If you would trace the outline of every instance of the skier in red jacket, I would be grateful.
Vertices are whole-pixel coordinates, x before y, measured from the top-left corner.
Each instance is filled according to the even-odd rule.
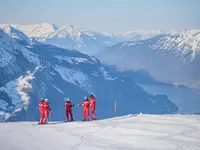
[[[45,99],[44,106],[44,113],[45,115],[43,123],[46,124],[48,123],[46,122],[49,116],[49,111],[51,111],[50,105],[49,104],[48,99]]]
[[[66,113],[66,119],[68,122],[69,118],[68,117],[70,113],[71,120],[69,121],[74,121],[74,118],[72,112],[72,108],[74,105],[74,103],[73,105],[68,97],[66,103],[65,101]]]
[[[90,97],[90,108],[92,116],[92,120],[96,120],[96,117],[94,112],[95,112],[96,105],[96,101],[94,96],[92,94]]]
[[[83,121],[87,121],[86,120],[87,117],[89,122],[90,121],[90,117],[89,110],[90,103],[88,99],[86,98],[88,97],[84,97],[84,102],[82,104],[78,104],[78,106],[83,106]]]
[[[44,100],[45,99],[41,98],[39,103],[39,107],[40,119],[39,124],[42,124],[43,123],[44,115]]]

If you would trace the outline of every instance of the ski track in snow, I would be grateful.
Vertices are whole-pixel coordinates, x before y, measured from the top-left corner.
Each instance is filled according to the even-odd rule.
[[[13,149],[18,150],[26,150],[45,149],[52,150],[56,149],[63,150],[99,150],[103,149],[110,150],[147,150],[151,149],[158,150],[176,150],[180,149],[189,150],[200,150],[200,115],[128,115],[126,116],[120,117],[96,121],[86,122],[53,122],[48,125],[37,125],[33,122],[23,122],[1,123],[0,126],[0,137],[1,145],[1,150]]]

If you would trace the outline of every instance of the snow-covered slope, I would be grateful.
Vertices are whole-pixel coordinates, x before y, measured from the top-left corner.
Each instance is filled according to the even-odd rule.
[[[164,95],[157,95],[153,96],[147,93],[133,82],[117,76],[99,62],[99,60],[95,58],[81,53],[77,51],[73,51],[56,47],[51,45],[46,45],[39,43],[32,43],[32,45],[23,45],[18,43],[17,41],[0,30],[0,55],[1,59],[0,68],[0,103],[0,109],[2,118],[9,118],[9,120],[37,120],[39,116],[38,111],[38,103],[40,98],[43,97],[48,98],[52,107],[53,112],[52,117],[53,120],[61,120],[65,118],[64,99],[66,97],[70,97],[75,104],[81,103],[84,96],[94,94],[97,99],[97,118],[105,118],[113,115],[113,110],[112,110],[114,101],[116,98],[118,105],[119,115],[124,115],[128,113],[136,113],[140,112],[147,113],[171,113],[177,111],[177,107]],[[81,108],[75,110],[75,114],[77,118],[81,119]]]
[[[115,149],[132,150],[179,150],[200,150],[200,115],[140,115],[137,116],[131,115],[126,116],[91,122],[74,122],[70,123],[56,122],[52,122],[52,124],[39,126],[34,122],[0,123],[0,140],[2,144],[0,145],[1,150],[6,150],[10,149],[19,150],[26,150],[45,149],[52,150],[56,149],[63,150],[111,150]]]
[[[11,113],[14,113],[20,111],[22,106],[26,108],[28,104],[30,99],[28,95],[27,96],[28,91],[27,90],[31,87],[28,83],[29,80],[32,80],[34,72],[30,73],[31,72],[27,72],[29,67],[29,70],[34,70],[33,64],[34,65],[38,66],[40,65],[40,61],[37,55],[31,52],[17,42],[17,41],[6,34],[0,28],[0,83],[0,97],[1,101],[0,106],[0,115],[5,117]],[[24,76],[21,75],[23,74]],[[26,92],[23,91],[25,90]]]
[[[26,44],[31,44],[31,42],[30,38],[29,38],[21,31],[15,28],[11,25],[1,25],[0,23],[0,28],[10,36],[14,38],[20,42],[21,41],[28,43]]]
[[[197,88],[200,88],[200,74],[199,70],[200,58],[200,30],[190,30],[188,31],[171,31],[167,33],[161,34],[148,39],[137,41],[120,43],[106,49],[98,54],[98,57],[103,63],[116,65],[121,68],[126,69],[135,69],[133,70],[141,69],[145,70],[150,73],[151,76],[157,80],[167,82],[171,82],[175,84],[180,84]]]
[[[44,23],[40,24],[35,24],[19,25],[12,25],[13,27],[18,29],[20,30],[29,37],[34,38],[42,37],[47,35],[53,32],[58,29],[54,24]]]
[[[137,30],[135,31],[130,31],[120,34],[121,38],[123,38],[127,40],[128,41],[136,41],[148,39],[156,36],[167,32],[168,31],[158,30]]]
[[[152,46],[153,50],[158,50],[165,51],[166,53],[170,51],[174,53],[174,55],[180,58],[181,59],[187,59],[189,62],[194,60],[195,59],[195,55],[200,52],[200,30],[191,30],[187,31],[178,31],[174,32],[172,31],[165,36],[160,39],[153,45]]]

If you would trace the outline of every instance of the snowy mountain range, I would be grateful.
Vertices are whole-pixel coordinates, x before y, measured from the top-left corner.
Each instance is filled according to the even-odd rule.
[[[114,35],[110,35],[106,33],[102,33],[91,31],[79,31],[75,29],[72,25],[68,24],[63,26],[59,28],[54,25],[45,23],[45,24],[22,25],[6,24],[1,24],[0,27],[1,28],[6,32],[7,31],[3,28],[10,26],[21,31],[22,32],[30,38],[33,38],[40,42],[47,44],[49,44],[62,48],[79,50],[80,52],[92,55],[93,54],[95,54],[100,50],[107,46],[110,46],[117,43],[118,41],[116,36]]]
[[[149,72],[152,77],[156,80],[164,82],[169,82],[178,85],[178,84],[192,87],[196,88],[200,88],[200,74],[199,70],[200,58],[200,30],[191,30],[187,31],[172,31],[167,33],[163,33],[143,40],[123,42],[117,44],[107,48],[103,51],[100,52],[97,56],[102,62],[106,64],[115,65],[120,68],[126,70],[136,70],[141,69]]]
[[[64,25],[59,28],[53,24],[44,23],[40,24],[30,24],[26,25],[10,24],[0,24],[0,28],[10,35],[8,30],[11,26],[13,30],[18,30],[24,33],[27,37],[36,39],[38,41],[47,44],[53,45],[61,48],[65,48],[70,50],[73,49],[77,50],[83,53],[91,55],[95,55],[106,47],[109,47],[119,43],[120,42],[133,41],[137,41],[154,38],[154,37],[164,35],[168,35],[167,39],[163,39],[163,42],[167,43],[168,47],[165,46],[166,49],[173,47],[176,43],[181,49],[181,42],[183,47],[186,47],[186,49],[190,49],[191,44],[195,44],[195,41],[199,41],[199,36],[198,34],[199,30],[171,30],[167,31],[161,30],[141,30],[129,31],[124,33],[118,34],[109,34],[105,32],[85,31],[80,31],[76,29],[76,28],[69,24]],[[195,45],[192,49],[196,49]],[[172,38],[172,40],[169,39]]]
[[[12,25],[9,31],[9,35],[0,29],[0,109],[1,120],[38,120],[39,115],[38,108],[38,102],[41,97],[48,98],[53,111],[52,116],[52,120],[63,120],[65,117],[64,98],[70,97],[73,103],[77,104],[83,102],[83,97],[92,94],[96,95],[97,101],[97,117],[100,118],[113,117],[113,106],[114,100],[117,100],[117,115],[124,115],[130,113],[170,113],[177,112],[178,108],[164,95],[152,95],[146,92],[139,86],[128,79],[118,76],[102,65],[100,61],[94,57],[83,54],[75,50],[69,50],[60,48],[50,45],[40,43],[31,39],[28,40],[26,36],[18,30],[12,30]],[[81,109],[74,107],[74,115],[77,119],[81,119]],[[14,35],[19,32],[18,36]]]
[[[2,28],[5,32],[10,33],[5,30],[5,28],[7,28],[11,27],[22,32],[27,36],[30,38],[33,38],[40,42],[47,44],[53,45],[62,48],[70,49],[74,49],[86,54],[93,55],[97,54],[98,52],[102,50],[106,47],[111,46],[118,43],[118,42],[122,42],[132,40],[130,41],[135,41],[143,39],[146,39],[157,35],[163,33],[163,31],[161,30],[145,31],[130,31],[125,33],[119,34],[109,34],[105,32],[85,31],[80,31],[76,29],[76,28],[69,24],[64,25],[59,28],[55,25],[53,24],[43,23],[41,24],[30,24],[26,25],[6,24],[0,24],[0,28]]]

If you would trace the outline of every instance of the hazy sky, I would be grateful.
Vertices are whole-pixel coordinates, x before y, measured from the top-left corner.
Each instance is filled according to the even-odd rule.
[[[200,0],[0,0],[0,23],[26,24],[39,23],[54,23],[59,27],[65,24],[72,24],[76,28],[80,30],[92,30],[112,32],[121,32],[138,29],[183,29],[200,28]]]

